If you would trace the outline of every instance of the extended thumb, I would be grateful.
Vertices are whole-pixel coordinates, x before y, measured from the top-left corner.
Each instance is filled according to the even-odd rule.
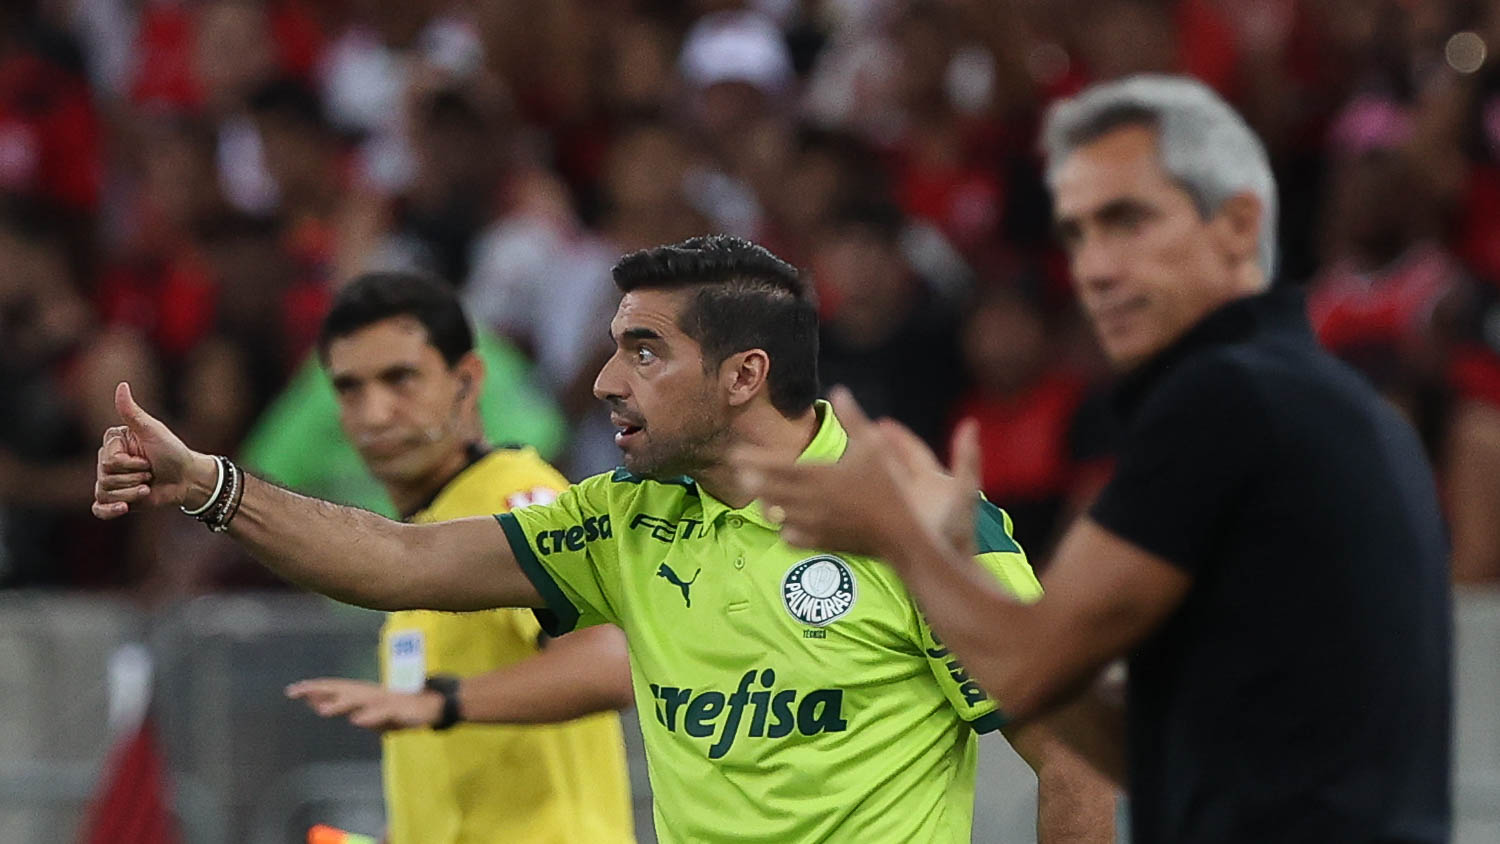
[[[838,420],[849,434],[861,434],[873,424],[848,388],[842,385],[836,385],[830,393],[830,400]]]
[[[123,421],[133,430],[139,430],[147,427],[157,421],[137,404],[132,395],[128,382],[121,382],[117,387],[114,398],[116,409]]]
[[[965,488],[977,491],[980,487],[982,476],[982,452],[979,440],[979,426],[977,420],[967,417],[960,423],[955,432],[952,444],[952,460],[951,473]]]

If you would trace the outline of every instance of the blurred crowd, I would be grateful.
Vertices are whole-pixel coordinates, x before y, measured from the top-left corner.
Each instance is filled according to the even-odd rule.
[[[201,450],[229,453],[298,488],[388,509],[338,440],[332,402],[310,353],[321,316],[339,283],[364,270],[421,267],[453,283],[487,334],[493,436],[534,443],[575,478],[614,466],[613,432],[590,392],[616,299],[608,268],[621,253],[712,231],[751,237],[807,271],[820,296],[824,385],[847,383],[871,412],[898,417],[940,448],[958,418],[981,419],[987,495],[1007,508],[1037,562],[1107,476],[1112,438],[1107,375],[1077,312],[1051,229],[1035,134],[1048,103],[1097,80],[1150,71],[1192,73],[1229,97],[1266,141],[1281,184],[1279,283],[1305,285],[1317,334],[1411,415],[1428,443],[1453,524],[1456,578],[1500,581],[1500,61],[1499,0],[172,0],[10,0],[0,6],[0,585],[131,589],[148,600],[266,582],[232,548],[189,520],[156,513],[103,524],[88,516],[95,449],[119,379]]]

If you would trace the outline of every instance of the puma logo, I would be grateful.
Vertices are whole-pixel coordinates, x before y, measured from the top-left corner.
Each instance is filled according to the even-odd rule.
[[[689,592],[691,586],[701,572],[701,568],[693,575],[692,579],[684,582],[667,564],[661,563],[656,576],[663,578],[680,589],[687,607],[691,607]]]

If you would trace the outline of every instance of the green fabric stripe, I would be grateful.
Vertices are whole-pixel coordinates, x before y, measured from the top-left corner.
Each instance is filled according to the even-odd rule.
[[[998,709],[969,722],[975,732],[981,734],[992,732],[1004,728],[1010,721]]]
[[[978,553],[1001,552],[1020,553],[1021,549],[1011,536],[1007,528],[1008,516],[999,508],[986,500],[978,501],[975,522],[975,541]]]
[[[495,516],[505,533],[509,544],[520,568],[547,603],[547,608],[534,608],[533,612],[544,631],[550,636],[560,636],[575,629],[580,613],[534,554],[517,519],[511,513],[502,513]]]
[[[682,476],[665,479],[644,478],[628,471],[624,466],[616,468],[611,475],[611,481],[618,483],[640,484],[648,480],[652,480],[658,483],[683,487],[691,491],[696,490],[696,484],[690,477]]]

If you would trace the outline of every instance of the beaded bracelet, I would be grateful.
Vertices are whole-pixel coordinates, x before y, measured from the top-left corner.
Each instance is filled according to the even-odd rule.
[[[224,524],[223,516],[227,513],[240,482],[238,470],[232,463],[226,460],[227,468],[227,477],[224,493],[214,507],[205,516],[203,520],[206,526],[214,532],[222,532]]]
[[[191,511],[184,507],[183,512],[204,523],[212,531],[216,533],[224,532],[238,511],[242,501],[246,484],[244,473],[226,456],[214,456],[218,471],[218,478],[213,494],[205,504]]]

